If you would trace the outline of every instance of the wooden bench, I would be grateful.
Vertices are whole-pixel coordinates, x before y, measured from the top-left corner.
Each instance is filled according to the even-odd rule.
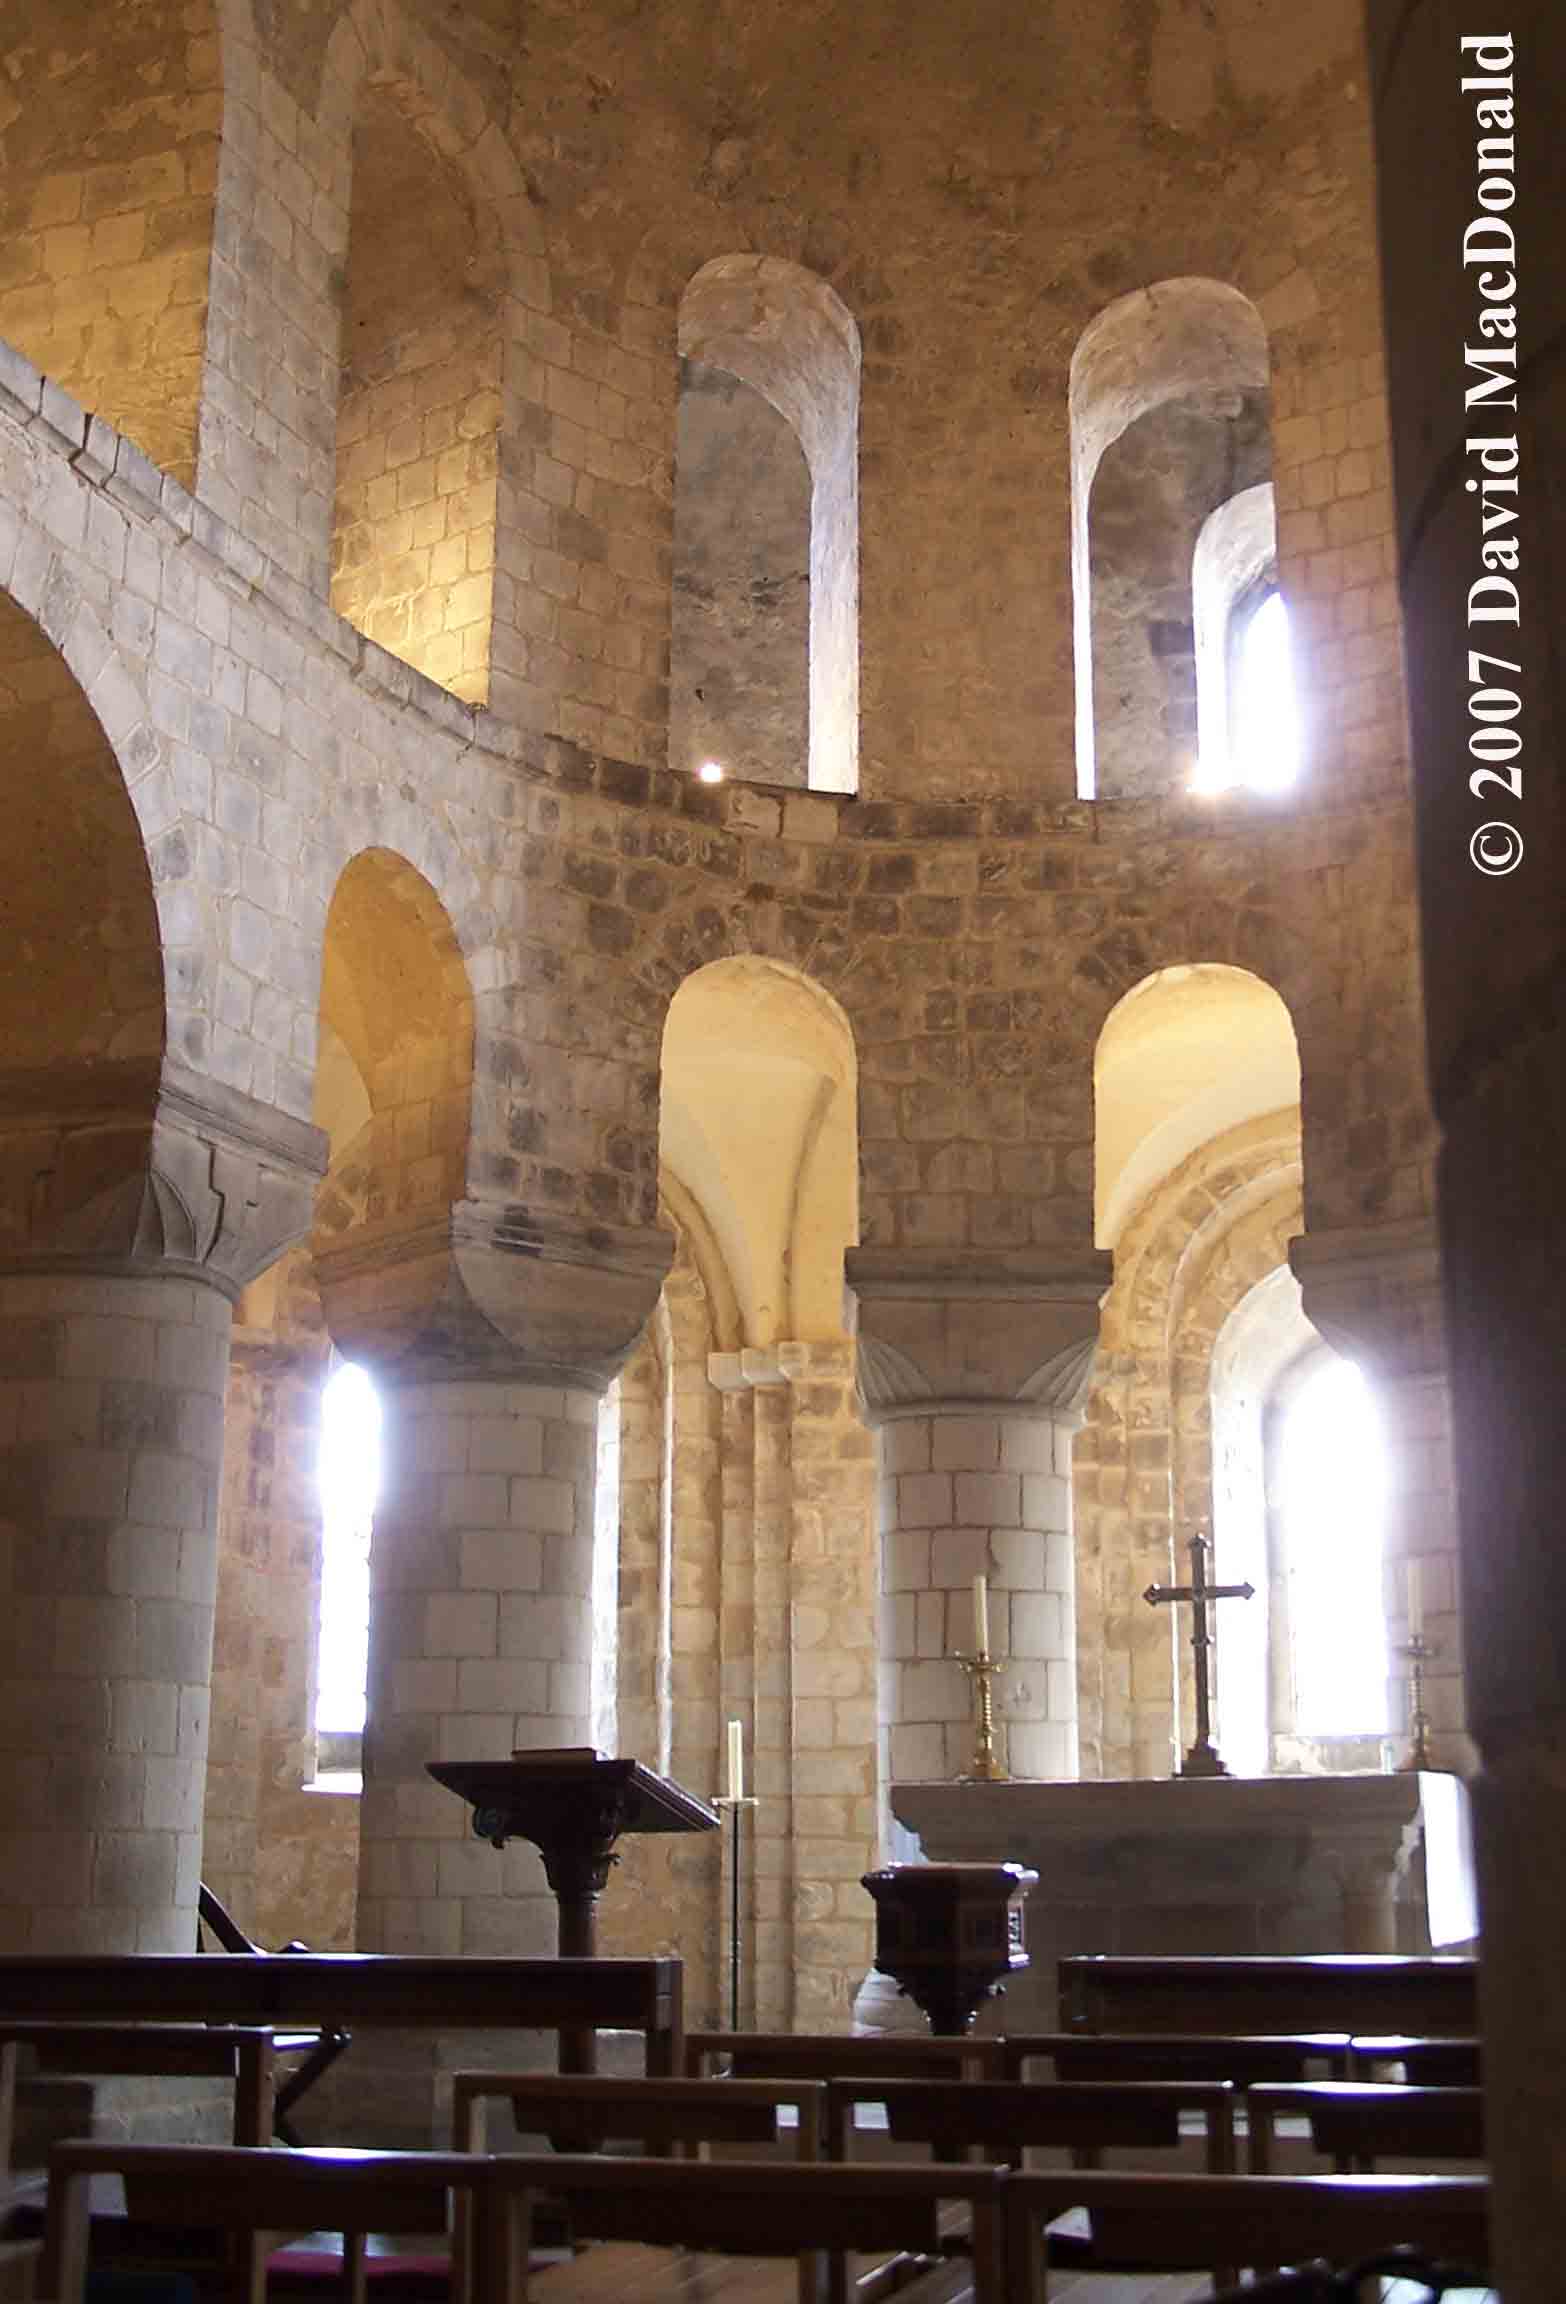
[[[781,2140],[780,2111],[791,2106],[797,2117],[793,2157],[804,2161],[821,2158],[825,2131],[826,2084],[812,2081],[679,2078],[663,2080],[470,2071],[455,2073],[452,2083],[452,2148],[466,2153],[487,2150],[487,2106],[496,2099],[509,2099],[517,2128],[524,2133],[580,2139],[555,2148],[580,2152],[614,2141],[641,2143],[646,2156],[658,2156],[662,2149],[721,2144],[776,2147]]]
[[[1308,2120],[1313,2150],[1334,2160],[1340,2173],[1371,2172],[1379,2161],[1394,2159],[1426,2166],[1433,2160],[1485,2161],[1483,2097],[1479,2089],[1326,2082],[1293,2086],[1260,2085],[1248,2095],[1249,2133],[1248,2165],[1253,2173],[1269,2173],[1273,2166],[1277,2121],[1289,2117]]]
[[[683,1965],[676,1959],[521,1959],[342,1954],[171,1956],[28,1955],[0,1957],[0,2022],[8,2016],[93,2021],[208,2021],[272,2028],[525,2029],[610,2028],[642,2033],[649,2076],[673,2076],[681,2067]]]
[[[1079,2168],[1105,2149],[1175,2150],[1182,2144],[1181,2115],[1202,2117],[1209,2172],[1224,2173],[1234,2170],[1233,2089],[1225,2083],[1171,2081],[1016,2083],[852,2079],[827,2083],[827,2147],[834,2160],[850,2157],[855,2113],[862,2104],[885,2107],[888,2134],[894,2142],[929,2144],[949,2159],[977,2147],[989,2161],[1020,2168],[1026,2147],[1068,2150]]]
[[[685,2069],[691,2076],[707,2076],[721,2063],[732,2078],[822,2080],[862,2077],[1001,2079],[1004,2044],[996,2038],[932,2037],[915,2034],[786,2034],[706,2030],[685,2035]]]
[[[531,2210],[537,2200],[564,2201],[576,2236],[750,2257],[814,2257],[814,2296],[826,2295],[827,2260],[855,2252],[935,2258],[942,2247],[943,2211],[959,2202],[967,2209],[972,2237],[971,2291],[976,2304],[1009,2304],[1002,2204],[1005,2173],[996,2168],[934,2166],[798,2165],[774,2162],[701,2162],[542,2155],[491,2159],[497,2193],[520,2211],[510,2229],[510,2271],[519,2295],[543,2304],[566,2285],[549,2273],[526,2275]],[[568,2283],[572,2293],[597,2293],[605,2304],[620,2304],[624,2293],[607,2265],[603,2281],[594,2281],[589,2256],[587,2280]],[[749,2296],[750,2284],[741,2280],[735,2293]]]
[[[1046,2172],[1007,2176],[1008,2266],[1013,2304],[1046,2304],[1049,2292],[1048,2223],[1073,2208],[1087,2210],[1097,2260],[1147,2272],[1204,2271],[1217,2259],[1257,2268],[1326,2260],[1336,2266],[1350,2265],[1378,2251],[1403,2243],[1483,2275],[1489,2268],[1489,2186],[1483,2178],[1436,2176],[1320,2176],[1288,2177]]]
[[[1482,2076],[1480,2043],[1477,2039],[1426,2037],[1403,2034],[1358,2035],[1351,2039],[1348,2076],[1357,2079],[1391,2078],[1390,2066],[1399,2070],[1403,2079],[1412,2084],[1438,2087],[1478,2087]]]
[[[264,2304],[268,2257],[278,2235],[339,2231],[343,2236],[342,2297],[364,2304],[367,2267],[365,2239],[368,2232],[435,2234],[446,2230],[448,2194],[469,2193],[476,2227],[472,2304],[512,2304],[513,2257],[495,2223],[488,2159],[449,2154],[144,2145],[96,2141],[62,2143],[51,2154],[48,2227],[40,2292],[65,2304],[83,2304],[88,2274],[88,2187],[96,2176],[119,2175],[137,2220],[168,2229],[218,2230],[229,2236],[234,2252],[229,2293],[246,2304]]]
[[[1096,1955],[1063,1958],[1058,1969],[1062,2022],[1067,2029],[1106,2032],[1255,2034],[1342,2028],[1352,2034],[1397,2031],[1461,2037],[1477,2035],[1477,1968],[1471,1959],[1451,1957],[1407,1958],[1391,1955],[1329,1955],[1294,1958],[1130,1958]]]
[[[1317,2073],[1327,2077],[1349,2076],[1350,2035],[1340,2032],[1235,2035],[1231,2034],[1066,2033],[1008,2034],[1002,2040],[1004,2078],[1022,2080],[1030,2063],[1049,2060],[1057,2080],[1093,2081],[1182,2079],[1231,2082],[1239,2091],[1259,2082],[1303,2082]]]
[[[554,2150],[580,2153],[613,2142],[635,2141],[647,2157],[721,2144],[776,2149],[780,2141],[780,2111],[790,2105],[797,2113],[794,2158],[807,2162],[820,2160],[825,2129],[825,2084],[790,2080],[631,2079],[461,2071],[453,2076],[452,2147],[461,2153],[483,2152],[487,2147],[487,2114],[492,2101],[508,2098],[519,2131],[547,2136]],[[470,2242],[466,2203],[456,2203],[454,2250],[465,2265]]]
[[[18,2062],[25,2056],[43,2073],[99,2076],[208,2077],[234,2082],[232,2132],[235,2145],[261,2145],[272,2135],[275,2079],[273,2034],[264,2028],[227,2025],[95,2024],[0,2019],[0,2188],[11,2173]]]

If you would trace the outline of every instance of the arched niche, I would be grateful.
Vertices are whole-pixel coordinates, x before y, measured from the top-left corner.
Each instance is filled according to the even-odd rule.
[[[1166,967],[1130,989],[1106,1017],[1095,1050],[1095,1240],[1100,1247],[1115,1248],[1130,1217],[1152,1191],[1200,1146],[1262,1114],[1299,1105],[1300,1071],[1296,1038],[1287,1007],[1275,990],[1247,971],[1214,962]]]
[[[677,331],[683,376],[675,488],[675,641],[671,675],[671,763],[689,769],[711,755],[737,775],[849,793],[858,787],[858,422],[860,343],[855,321],[830,286],[800,266],[767,256],[715,258],[693,277],[682,297]],[[802,748],[797,733],[797,632],[801,619],[808,627],[808,735]],[[764,694],[756,721],[747,718],[747,663],[759,652]],[[802,532],[800,456],[808,479],[808,528]],[[808,573],[802,620],[798,563],[803,555]],[[747,462],[760,478],[742,486]]]
[[[380,77],[359,88],[354,119],[348,258],[343,299],[331,596],[333,608],[365,635],[471,704],[488,700],[491,656],[505,263],[494,216],[431,133],[437,122],[409,85]]]
[[[695,1255],[722,1269],[708,1289],[719,1308],[731,1297],[741,1345],[764,1349],[784,1340],[820,1341],[843,1334],[843,1251],[857,1236],[857,1064],[849,1025],[834,1001],[806,978],[776,963],[749,957],[717,961],[685,981],[670,1004],[663,1041],[659,1155],[682,1207],[699,1209],[700,1225],[690,1224]]]
[[[193,483],[201,373],[205,342],[221,96],[218,27],[212,0],[141,0],[137,6],[101,6],[94,0],[51,0],[47,9],[13,11],[0,125],[5,263],[0,272],[0,335],[185,485]]]
[[[82,1207],[145,1168],[165,1041],[164,975],[159,923],[142,835],[115,754],[75,676],[40,628],[15,604],[0,594],[0,997],[0,1206],[0,1236],[20,1240],[35,1216],[37,1181],[43,1174],[64,1208]]]
[[[430,883],[399,855],[375,848],[356,855],[337,882],[327,916],[320,1000],[320,1041],[313,1116],[330,1138],[330,1166],[317,1198],[315,1234],[318,1245],[358,1227],[407,1225],[464,1197],[473,1077],[474,1014],[467,969],[450,919]]]
[[[1223,502],[1271,476],[1266,329],[1256,308],[1235,288],[1204,278],[1176,278],[1137,291],[1105,309],[1086,328],[1072,358],[1069,393],[1078,784],[1081,797],[1137,795],[1186,781],[1197,760],[1197,683],[1192,586],[1193,551],[1204,520]]]

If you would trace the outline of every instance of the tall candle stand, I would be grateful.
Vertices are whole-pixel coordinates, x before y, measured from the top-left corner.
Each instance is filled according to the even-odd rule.
[[[1432,1657],[1440,1653],[1439,1644],[1427,1641],[1421,1633],[1415,1633],[1395,1651],[1409,1663],[1409,1755],[1402,1765],[1403,1773],[1432,1769],[1435,1765],[1429,1742],[1431,1724],[1424,1703],[1425,1666]]]
[[[740,2030],[741,1942],[741,1811],[757,1807],[755,1796],[737,1796],[730,1794],[714,1798],[710,1805],[731,1815],[730,1847],[730,2031]]]
[[[974,1689],[974,1723],[975,1745],[972,1765],[958,1781],[1008,1781],[1008,1773],[996,1757],[992,1680],[1005,1667],[984,1649],[973,1655],[956,1652],[953,1658],[970,1678]]]

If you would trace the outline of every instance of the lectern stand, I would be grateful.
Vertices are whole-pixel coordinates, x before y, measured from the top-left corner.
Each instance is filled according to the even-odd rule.
[[[473,1808],[473,1832],[500,1849],[509,1838],[523,1838],[538,1848],[558,1910],[558,1954],[566,1958],[596,1957],[595,1905],[615,1861],[614,1844],[623,1833],[708,1831],[718,1829],[719,1815],[703,1801],[630,1759],[601,1759],[590,1747],[521,1752],[502,1762],[427,1762],[427,1773]],[[584,2072],[594,2069],[594,2034],[563,2030],[560,2037],[560,2070]]]

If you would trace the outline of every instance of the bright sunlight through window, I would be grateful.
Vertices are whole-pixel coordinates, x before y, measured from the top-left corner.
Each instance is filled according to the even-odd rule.
[[[1383,1605],[1382,1555],[1387,1476],[1380,1422],[1370,1391],[1356,1366],[1332,1360],[1307,1380],[1284,1414],[1280,1468],[1282,1527],[1287,1565],[1298,1730],[1308,1736],[1378,1735],[1387,1731],[1387,1655]]]
[[[1233,654],[1229,722],[1229,780],[1259,791],[1283,791],[1297,780],[1300,761],[1300,735],[1287,610],[1280,592],[1271,590],[1245,622]]]
[[[373,1385],[363,1368],[344,1363],[331,1374],[323,1393],[319,1474],[323,1516],[322,1575],[315,1725],[318,1736],[363,1732],[366,1703],[370,1538],[378,1484],[381,1407]]]

